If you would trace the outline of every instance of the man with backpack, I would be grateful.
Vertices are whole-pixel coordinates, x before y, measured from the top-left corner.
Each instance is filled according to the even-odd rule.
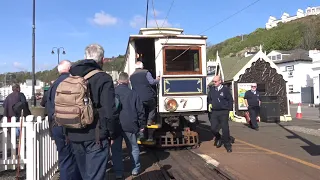
[[[76,160],[72,152],[72,147],[70,143],[66,141],[66,139],[63,127],[57,125],[54,119],[55,107],[55,101],[56,91],[60,83],[68,77],[69,77],[69,70],[71,66],[71,62],[67,60],[62,60],[59,64],[57,68],[60,75],[52,84],[47,93],[47,98],[45,106],[47,110],[49,123],[49,129],[50,129],[49,133],[55,142],[57,148],[58,154],[58,160],[60,172],[60,180],[80,180],[82,179],[77,165]]]
[[[141,167],[139,158],[140,152],[139,147],[137,143],[137,133],[139,132],[140,126],[142,121],[146,121],[144,107],[142,102],[136,92],[128,87],[129,83],[129,74],[122,72],[119,76],[118,85],[115,89],[115,94],[119,97],[121,104],[120,116],[119,117],[122,129],[122,133],[114,142],[111,147],[113,165],[116,176],[116,179],[123,179],[123,173],[124,169],[122,159],[122,140],[124,139],[126,143],[127,148],[130,154],[131,164],[133,165],[132,170],[132,175],[137,176],[140,172],[140,167]]]
[[[107,167],[107,160],[109,156],[109,141],[116,139],[120,132],[120,125],[118,121],[118,115],[116,110],[114,86],[112,78],[110,75],[102,71],[102,61],[104,58],[104,51],[103,47],[97,44],[93,44],[86,47],[85,52],[85,60],[80,61],[72,66],[70,70],[71,76],[62,81],[56,91],[55,108],[55,120],[57,124],[66,128],[66,135],[72,146],[73,150],[79,169],[84,180],[104,180]]]

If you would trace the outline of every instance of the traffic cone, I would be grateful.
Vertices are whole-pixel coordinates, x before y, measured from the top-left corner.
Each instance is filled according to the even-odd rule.
[[[302,118],[301,105],[299,102],[298,106],[296,116],[297,119],[301,119]]]

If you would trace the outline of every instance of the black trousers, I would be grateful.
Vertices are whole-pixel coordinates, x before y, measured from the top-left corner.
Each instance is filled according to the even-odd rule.
[[[229,111],[227,110],[223,110],[219,111],[212,111],[210,114],[210,116],[211,130],[216,139],[221,139],[225,147],[230,147],[231,145],[230,139],[229,120]],[[222,132],[222,137],[219,132],[221,126]]]
[[[154,98],[151,99],[147,101],[144,101],[143,103],[145,110],[146,117],[147,121],[153,121],[151,122],[155,121],[156,107],[157,106],[156,99]]]
[[[251,127],[254,129],[258,128],[257,119],[258,114],[259,116],[260,111],[260,107],[258,106],[250,107],[249,105],[248,112],[249,110],[250,121]]]

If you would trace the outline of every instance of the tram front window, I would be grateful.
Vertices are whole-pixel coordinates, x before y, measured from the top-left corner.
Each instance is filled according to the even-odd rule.
[[[164,74],[201,74],[201,66],[200,47],[171,47],[169,46],[164,48]]]

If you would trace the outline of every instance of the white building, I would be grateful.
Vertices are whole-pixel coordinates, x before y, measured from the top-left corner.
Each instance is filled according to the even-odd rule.
[[[289,92],[288,93],[288,98],[291,103],[313,103],[314,100],[312,72],[312,60],[309,56],[309,52],[305,50],[299,49],[289,51],[281,51],[275,50],[271,52],[267,55],[280,69],[282,75],[288,79],[287,83]]]
[[[284,12],[280,19],[275,18],[277,17],[271,16],[270,16],[267,23],[266,24],[266,29],[270,29],[277,26],[279,22],[280,23],[285,23],[301,18],[312,15],[319,15],[320,13],[320,6],[316,7],[308,7],[305,11],[305,13],[302,9],[298,9],[296,15],[294,16],[290,16],[288,13]]]
[[[312,75],[314,90],[314,104],[318,105],[320,104],[319,95],[319,91],[320,91],[319,87],[319,83],[320,79],[319,80],[320,72],[320,50],[310,50],[309,53],[309,57],[313,59],[312,70]]]
[[[31,99],[32,95],[32,81],[31,79],[27,79],[25,83],[22,83],[20,84],[21,92],[24,93],[27,99]],[[0,96],[4,98],[6,98],[12,91],[12,86],[8,86],[4,87],[1,87],[0,90]],[[35,91],[38,92],[42,92],[42,90],[45,84],[44,82],[37,80],[36,82]]]

